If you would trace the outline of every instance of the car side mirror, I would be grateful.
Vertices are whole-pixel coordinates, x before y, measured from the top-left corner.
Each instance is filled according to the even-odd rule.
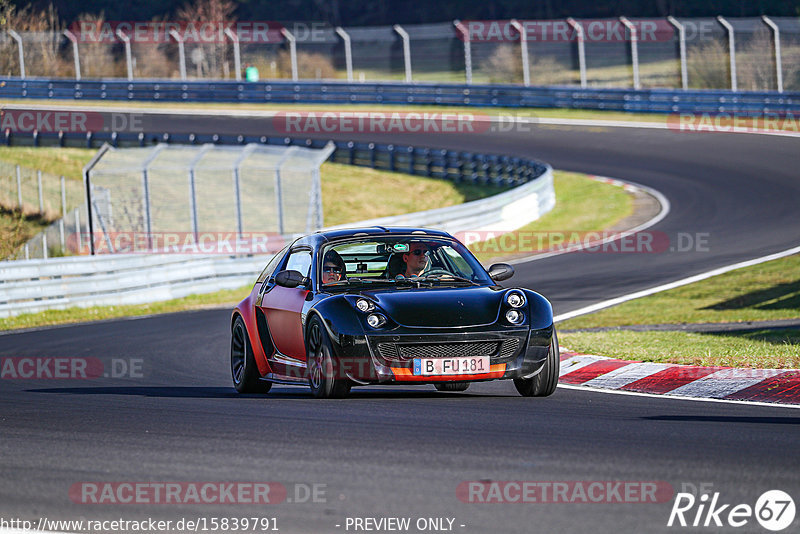
[[[293,270],[285,270],[278,272],[275,276],[275,283],[280,286],[290,288],[295,288],[301,285],[307,285],[308,279],[302,275],[299,271]]]
[[[493,264],[489,269],[488,273],[492,280],[497,281],[502,281],[510,278],[515,274],[514,268],[510,265],[503,263],[499,263],[497,264]]]

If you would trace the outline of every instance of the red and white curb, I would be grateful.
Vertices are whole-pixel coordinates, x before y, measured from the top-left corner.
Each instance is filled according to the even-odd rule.
[[[559,383],[618,391],[695,398],[800,405],[800,369],[756,369],[668,364],[623,360],[571,352],[562,352]]]

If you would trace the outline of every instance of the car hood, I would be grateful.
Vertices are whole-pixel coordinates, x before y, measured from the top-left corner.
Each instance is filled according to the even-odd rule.
[[[404,326],[437,327],[478,326],[496,322],[502,297],[504,293],[500,287],[489,287],[427,288],[415,289],[364,291],[363,295],[372,299],[394,321]]]

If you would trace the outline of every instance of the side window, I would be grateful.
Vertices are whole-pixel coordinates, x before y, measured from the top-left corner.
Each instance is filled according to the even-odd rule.
[[[263,282],[271,277],[280,261],[284,257],[287,250],[289,246],[287,246],[275,255],[268,263],[258,278],[257,282]]]
[[[291,253],[286,266],[286,270],[293,270],[298,271],[306,277],[310,276],[310,269],[312,261],[312,255],[310,250],[300,250]]]

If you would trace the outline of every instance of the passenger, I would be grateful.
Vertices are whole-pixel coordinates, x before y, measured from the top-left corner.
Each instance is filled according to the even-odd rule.
[[[335,250],[330,250],[324,255],[322,274],[322,284],[328,284],[346,280],[346,269],[344,260],[341,257]]]

